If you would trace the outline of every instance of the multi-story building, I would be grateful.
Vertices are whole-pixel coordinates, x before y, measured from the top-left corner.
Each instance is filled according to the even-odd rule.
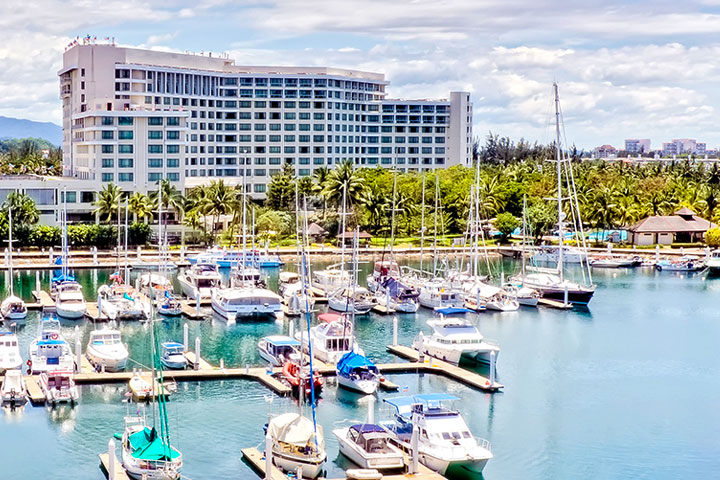
[[[672,141],[663,143],[662,154],[665,155],[678,155],[686,153],[693,154],[705,155],[707,151],[706,143],[702,142],[698,142],[694,139],[673,139]]]
[[[593,154],[594,158],[613,158],[617,154],[617,150],[611,145],[606,144],[601,146],[597,147],[593,150]]]
[[[59,76],[63,111],[64,175],[100,183],[114,182],[127,191],[153,190],[159,178],[167,178],[183,189],[221,178],[234,185],[246,180],[248,191],[263,197],[272,175],[279,172],[284,164],[291,164],[299,176],[311,175],[314,169],[333,166],[348,159],[358,166],[395,166],[403,171],[418,171],[472,163],[472,104],[468,92],[452,92],[447,100],[405,100],[385,98],[388,83],[382,74],[326,67],[271,67],[239,66],[227,58],[163,52],[96,44],[73,46],[65,52]]]
[[[625,152],[632,154],[636,154],[649,153],[651,150],[651,139],[625,139]]]

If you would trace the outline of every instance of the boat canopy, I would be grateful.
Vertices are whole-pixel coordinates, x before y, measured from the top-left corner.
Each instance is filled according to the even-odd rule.
[[[155,428],[144,427],[145,428],[129,436],[129,441],[132,448],[132,457],[142,460],[151,461],[166,461],[175,459],[180,457],[180,453],[176,450],[165,444],[163,440],[159,437]]]
[[[421,405],[426,406],[429,408],[436,407],[443,402],[457,401],[458,397],[452,395],[441,393],[436,393],[432,394],[421,394],[409,396],[388,398],[383,401],[395,408],[398,415],[405,416],[410,416],[412,413],[412,407],[415,405]]]
[[[277,346],[291,346],[298,347],[300,346],[300,342],[290,337],[279,335],[272,336],[268,336],[264,339],[270,344]]]
[[[52,283],[70,282],[74,282],[76,281],[74,276],[69,274],[61,274],[54,276],[52,279]]]
[[[329,323],[341,320],[343,319],[343,316],[339,314],[333,313],[325,313],[318,315],[318,319],[321,321]]]
[[[317,425],[317,434],[314,425],[310,419],[295,413],[287,413],[274,418],[269,422],[268,431],[276,441],[301,447],[315,444],[314,437],[317,437],[317,445],[322,448],[324,443],[321,425]]]
[[[337,365],[338,372],[343,375],[348,375],[357,370],[368,370],[377,372],[378,370],[374,363],[364,356],[351,351],[342,356]]]

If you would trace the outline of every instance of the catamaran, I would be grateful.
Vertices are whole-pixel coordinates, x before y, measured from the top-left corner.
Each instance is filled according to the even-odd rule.
[[[422,353],[451,363],[458,364],[464,361],[471,362],[490,363],[490,358],[493,351],[497,359],[501,348],[495,344],[487,341],[475,326],[462,319],[448,319],[442,318],[438,320],[429,320],[425,323],[433,329],[431,336],[427,336],[421,331],[413,343],[413,347]]]

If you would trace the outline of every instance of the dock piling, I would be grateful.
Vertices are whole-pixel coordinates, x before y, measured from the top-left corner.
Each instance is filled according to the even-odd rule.
[[[195,295],[196,309],[196,313],[197,317],[200,317],[200,294],[198,289],[195,289]]]
[[[568,305],[568,297],[569,295],[568,290],[568,286],[566,282],[564,286],[563,301],[563,305],[566,306]]]
[[[269,428],[265,438],[265,463],[266,461],[265,470],[265,480],[272,480],[272,439]]]
[[[115,471],[116,447],[115,442],[112,437],[108,442],[108,465],[107,469],[108,475],[108,480],[115,480]]]
[[[81,355],[82,357],[81,344],[81,340],[79,335],[76,335],[75,352],[76,350],[76,369],[77,373],[82,373],[82,360]]]
[[[493,349],[490,353],[489,379],[490,385],[492,387],[495,383],[495,376],[496,374],[495,369],[496,357],[496,353]]]
[[[98,321],[102,316],[102,299],[101,295],[98,295],[97,299],[98,317]]]
[[[224,370],[224,359],[221,358],[220,361],[220,369],[223,370]]]
[[[49,264],[52,265],[53,263],[54,256],[53,247],[50,247],[49,250]]]
[[[393,345],[398,345],[398,318],[396,315],[393,319]]]
[[[99,262],[98,261],[98,258],[97,247],[92,247],[93,257],[93,262],[96,266]]]
[[[368,423],[370,424],[374,424],[374,418],[375,402],[375,398],[373,395],[369,395],[371,396],[368,396]]]
[[[35,290],[38,292],[40,292],[40,271],[38,270],[36,270],[35,275]]]
[[[199,370],[200,363],[199,359],[201,358],[200,353],[200,338],[196,336],[195,343],[195,350],[196,360],[194,366],[194,370]]]
[[[290,319],[289,324],[288,336],[292,338],[294,338],[294,320],[292,319]]]
[[[411,442],[412,454],[411,469],[410,473],[414,475],[419,472],[419,464],[418,452],[419,434],[418,429],[417,414],[413,412],[412,417],[412,433]]]
[[[186,321],[183,326],[183,339],[184,351],[187,352],[189,351],[189,327]]]

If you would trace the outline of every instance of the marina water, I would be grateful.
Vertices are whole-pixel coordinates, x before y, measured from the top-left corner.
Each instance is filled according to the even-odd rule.
[[[512,313],[485,313],[469,316],[487,338],[498,341],[502,349],[498,364],[498,380],[506,386],[503,393],[485,394],[436,375],[392,375],[388,377],[402,387],[399,393],[378,392],[378,398],[422,392],[448,392],[461,397],[458,406],[475,435],[491,440],[494,456],[483,472],[486,479],[608,479],[719,478],[720,467],[720,356],[716,347],[720,336],[720,279],[655,272],[649,269],[595,271],[594,279],[599,288],[588,310],[525,309]],[[0,415],[0,478],[45,478],[102,479],[97,454],[106,451],[110,435],[123,429],[123,416],[138,411],[138,405],[125,403],[126,384],[82,385],[81,401],[75,408],[31,407]],[[258,478],[241,459],[240,449],[262,443],[262,428],[269,414],[298,410],[293,398],[280,398],[253,381],[180,382],[168,405],[172,442],[184,453],[184,474],[193,479]],[[261,365],[255,345],[261,336],[287,332],[287,322],[226,324],[214,318],[203,321],[169,319],[159,326],[160,340],[182,341],[183,323],[189,323],[191,350],[196,336],[201,336],[203,358],[216,366],[222,358],[226,366]],[[337,479],[350,464],[339,455],[332,429],[367,418],[367,398],[335,388],[335,380],[329,377],[317,410],[318,421],[324,429],[328,452],[327,477]],[[375,362],[400,361],[384,350],[392,341],[392,316],[371,315],[357,318],[358,341]],[[120,326],[135,365],[150,365],[148,325],[129,321]],[[422,307],[417,315],[398,315],[400,344],[409,344],[431,314]],[[95,298],[97,286],[107,283],[111,270],[79,270],[75,272],[89,302]],[[33,311],[19,331],[22,353],[27,358],[27,346],[37,333],[38,313]],[[31,302],[36,272],[16,272],[15,291]],[[63,321],[64,336],[74,346],[74,325],[79,325],[84,350],[92,323]],[[493,267],[510,273],[518,266],[510,261],[497,260]],[[276,288],[277,271],[270,271],[270,287]],[[47,288],[51,272],[42,272],[43,288]],[[8,287],[6,273],[1,289]],[[371,265],[361,265],[368,273]]]

